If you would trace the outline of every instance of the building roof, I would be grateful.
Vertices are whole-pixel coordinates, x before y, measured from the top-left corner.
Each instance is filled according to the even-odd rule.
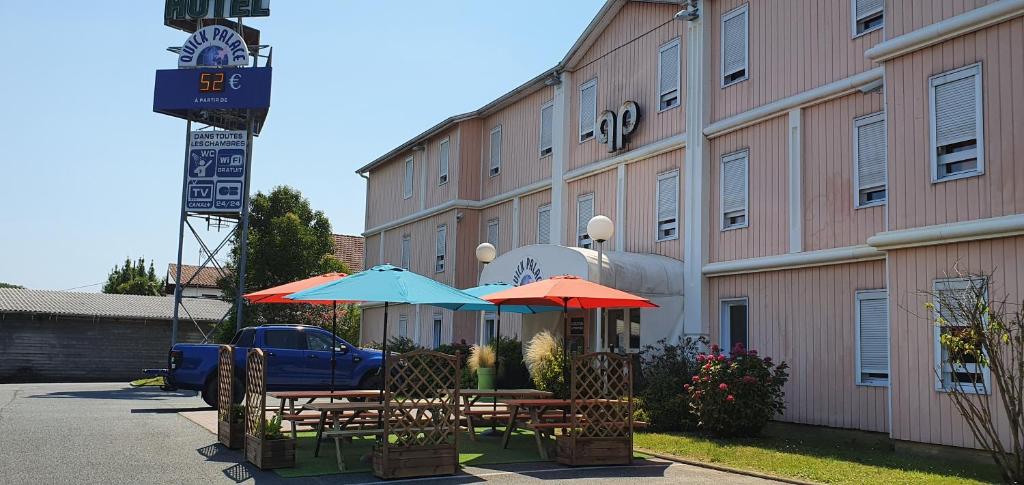
[[[334,256],[346,265],[349,271],[353,273],[364,270],[364,259],[365,249],[364,238],[360,236],[334,234]]]
[[[182,264],[182,268],[181,282],[188,282],[186,286],[190,287],[211,288],[219,288],[218,281],[222,275],[217,268],[209,266],[201,268],[199,266]],[[167,276],[168,285],[173,286],[175,282],[176,271],[177,265],[172,263],[168,265]]]
[[[175,299],[171,296],[149,296],[22,289],[0,289],[0,314],[13,313],[95,318],[121,319],[172,320]],[[200,299],[183,299],[183,305],[188,313],[181,312],[181,318],[186,319],[190,316],[197,321],[219,321],[231,307],[230,303],[220,300],[204,298]]]

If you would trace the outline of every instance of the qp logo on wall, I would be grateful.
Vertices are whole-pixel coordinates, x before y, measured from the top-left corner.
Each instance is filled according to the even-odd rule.
[[[525,285],[543,279],[541,270],[537,261],[537,260],[531,257],[528,257],[520,261],[515,270],[512,277],[512,284],[515,286]]]

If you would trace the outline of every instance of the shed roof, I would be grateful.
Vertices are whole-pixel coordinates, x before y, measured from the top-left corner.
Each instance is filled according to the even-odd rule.
[[[0,289],[0,314],[14,313],[119,319],[171,320],[175,302],[172,296],[149,296],[22,289]],[[184,299],[183,304],[192,318],[198,321],[219,321],[230,308],[230,303],[219,300],[202,298],[204,299]],[[184,313],[181,318],[189,318]]]

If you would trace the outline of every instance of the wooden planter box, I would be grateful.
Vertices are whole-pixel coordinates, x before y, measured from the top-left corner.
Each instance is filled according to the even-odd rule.
[[[571,466],[610,465],[629,465],[632,461],[632,443],[628,438],[576,438],[575,443],[569,436],[558,436],[556,440],[557,444],[557,462]]]
[[[434,446],[419,446],[405,449],[397,448],[389,449],[387,467],[383,461],[383,452],[379,447],[374,450],[373,463],[374,475],[383,479],[389,479],[419,477],[455,474],[459,470],[458,457],[454,445],[438,445]]]
[[[243,447],[244,443],[244,422],[240,422],[234,423],[222,421],[218,421],[218,434],[219,442],[230,449],[239,449]]]
[[[278,468],[292,467],[295,463],[295,453],[296,441],[290,438],[275,440],[266,440],[249,435],[246,435],[245,440],[246,456],[247,460],[263,470]]]

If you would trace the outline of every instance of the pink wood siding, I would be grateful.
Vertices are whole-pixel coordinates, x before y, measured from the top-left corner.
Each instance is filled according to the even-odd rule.
[[[878,30],[852,39],[851,1],[789,0],[782,2],[770,0],[726,0],[706,3],[704,17],[709,32],[707,50],[709,61],[706,73],[708,84],[711,122],[877,67],[862,54],[882,39],[882,31]],[[721,15],[748,3],[749,38],[748,79],[721,89]]]
[[[487,238],[488,222],[496,218],[498,222],[498,244],[496,244],[497,253],[499,256],[512,248],[513,211],[513,202],[510,200],[505,202],[480,210],[478,236],[477,241],[465,249],[475,254],[475,249],[480,243],[487,242]]]
[[[380,233],[366,237],[364,244],[365,249],[364,254],[364,267],[368,268],[382,263],[379,252],[380,252],[380,238],[382,237]]]
[[[1024,291],[1024,271],[1020,263],[1024,258],[1024,236],[891,251],[889,255],[890,314],[892,359],[890,363],[891,369],[893,427],[892,436],[897,439],[966,447],[976,446],[970,430],[952,404],[948,395],[935,390],[934,355],[935,349],[934,325],[924,307],[929,298],[920,292],[931,291],[934,280],[954,274],[953,265],[969,275],[993,273],[989,292],[992,304],[1006,296],[1012,302],[1019,302]],[[1006,417],[999,404],[993,403],[993,410],[997,418],[1005,423]],[[998,389],[994,389],[991,399],[998,399]],[[996,425],[1008,433],[1009,425]]]
[[[537,244],[538,232],[538,221],[537,212],[539,207],[551,203],[551,190],[544,190],[520,198],[520,213],[519,238],[517,246],[524,246]]]
[[[708,174],[709,188],[709,206],[708,229],[710,244],[708,254],[709,262],[724,261],[788,253],[788,120],[784,115],[710,140],[709,145],[710,158]],[[721,173],[721,156],[747,148],[749,154],[748,171],[748,227],[737,229],[721,231],[720,189]]]
[[[684,197],[683,192],[684,183],[683,174],[685,149],[679,149],[627,165],[626,174],[626,201],[625,214],[618,217],[624,218],[625,237],[623,250],[638,253],[654,253],[682,260]],[[658,175],[674,170],[679,173],[678,239],[657,242],[656,238],[658,183]]]
[[[539,154],[539,143],[541,107],[553,99],[554,87],[546,87],[500,110],[484,119],[480,133],[481,163],[481,198],[486,199],[550,177],[551,173],[551,156],[541,158]],[[489,176],[490,143],[490,131],[501,124],[502,139],[501,156],[501,173],[493,177]]]
[[[483,123],[477,118],[459,123],[459,144],[458,148],[459,172],[460,176],[457,180],[460,199],[475,200],[479,199],[481,191],[480,182],[480,177],[482,173],[482,159],[483,141],[482,129]]]
[[[455,286],[459,288],[477,286],[482,266],[475,258],[475,249],[479,242],[480,210],[461,209],[457,211],[463,215],[462,220],[457,225],[457,230],[453,237],[458,250],[455,256],[455,264],[457,269],[455,276]]]
[[[685,81],[686,51],[685,22],[676,21],[671,17],[679,10],[677,5],[663,5],[631,2],[624,7],[586,55],[579,66],[572,66],[571,84],[565,87],[569,97],[566,133],[567,152],[566,171],[609,157],[608,146],[600,144],[594,139],[579,144],[579,86],[595,77],[598,81],[597,108],[598,117],[603,110],[617,111],[623,102],[631,100],[639,104],[641,113],[638,126],[627,149],[637,148],[645,144],[684,132]],[[680,106],[659,113],[658,70],[659,48],[676,37],[680,38]]]
[[[429,277],[449,285],[454,284],[456,249],[456,235],[455,210],[448,211],[386,231],[384,243],[384,261],[399,267],[401,263],[401,243],[403,235],[409,234],[411,243],[410,270]],[[444,223],[448,224],[445,272],[439,273],[434,272],[437,226]]]
[[[371,228],[413,213],[419,210],[420,177],[423,166],[422,152],[416,153],[408,151],[381,165],[370,172],[367,207],[373,209],[367,211],[367,227]],[[403,198],[403,183],[405,171],[405,161],[410,155],[414,156],[413,196],[407,199]]]
[[[711,278],[709,282],[707,319],[712,342],[720,341],[721,300],[739,297],[748,298],[748,343],[761,354],[790,364],[790,379],[785,388],[786,409],[781,420],[792,422],[885,432],[888,424],[886,387],[856,386],[855,293],[860,290],[885,288],[885,261],[869,262]]]
[[[885,205],[855,209],[853,125],[855,118],[882,111],[882,94],[854,94],[809,107],[803,111],[802,125],[803,155],[802,166],[803,246],[806,251],[865,244],[868,237],[885,229]]]
[[[886,37],[890,39],[955,16],[996,1],[997,0],[962,0],[937,2],[933,0],[887,0],[884,8]]]
[[[1024,118],[1024,65],[1020,58],[1020,51],[1006,46],[1024,44],[1024,18],[1018,18],[907,55],[886,63],[887,101],[889,108],[889,147],[890,185],[893,189],[889,204],[889,226],[891,230],[992,217],[1024,212],[1024,171],[1019,154],[1024,153],[1024,137],[1020,136],[1020,120]],[[938,183],[931,183],[928,90],[929,76],[976,63],[982,64],[984,127],[985,173],[980,176]]]
[[[590,193],[594,193],[594,215],[606,215],[614,220],[616,216],[616,191],[617,187],[616,172],[612,170],[568,183],[566,193],[565,216],[566,224],[564,235],[565,246],[577,246],[577,204],[578,196]],[[616,250],[614,240],[604,242],[604,250]]]
[[[425,144],[426,148],[424,152],[426,176],[425,186],[426,190],[425,208],[430,208],[456,198],[456,189],[459,172],[458,153],[458,144],[459,140],[457,128],[452,128],[440,135],[433,137]],[[448,139],[449,145],[448,182],[444,184],[439,184],[439,176],[440,144],[443,139]]]

